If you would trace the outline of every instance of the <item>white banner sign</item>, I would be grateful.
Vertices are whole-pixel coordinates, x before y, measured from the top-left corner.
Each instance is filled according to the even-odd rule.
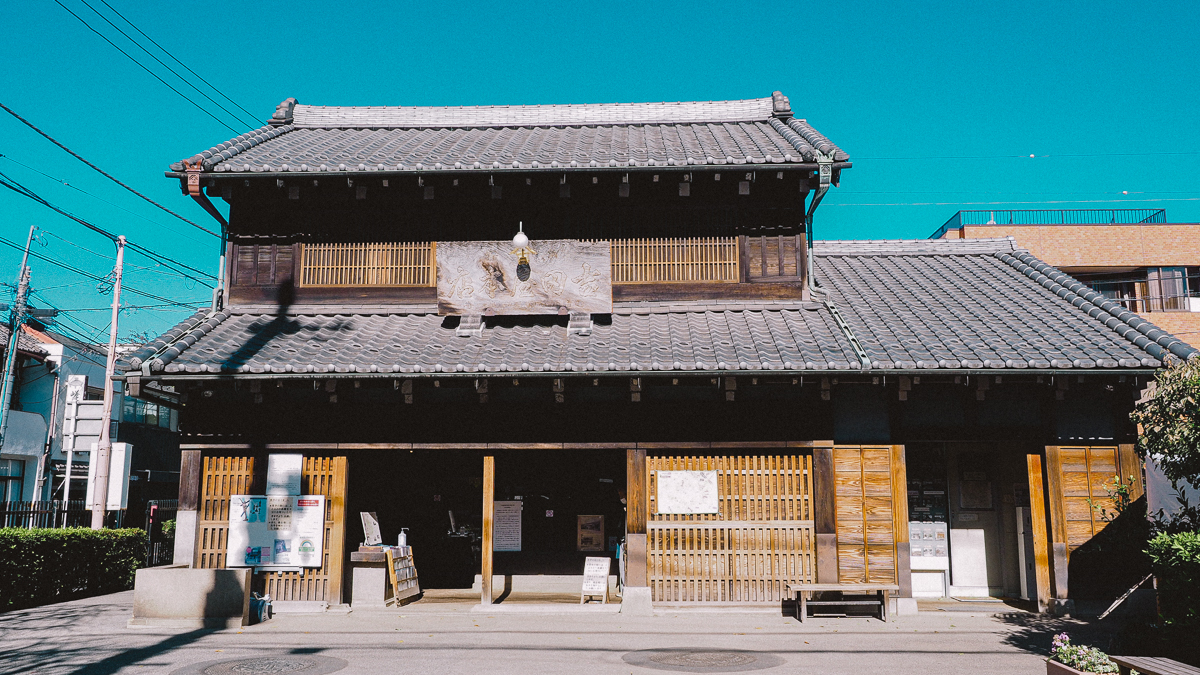
[[[716,471],[657,471],[657,489],[656,512],[664,514],[711,514],[719,512],[719,506]]]
[[[321,567],[323,558],[325,498],[321,495],[280,496],[275,495],[235,495],[230,497],[229,526],[227,544],[226,567]]]
[[[608,587],[608,579],[611,567],[611,559],[606,557],[586,557],[585,562],[584,578],[582,589],[583,595],[605,595]]]
[[[266,495],[285,495],[298,496],[301,491],[301,483],[303,459],[303,454],[270,454],[268,461]]]

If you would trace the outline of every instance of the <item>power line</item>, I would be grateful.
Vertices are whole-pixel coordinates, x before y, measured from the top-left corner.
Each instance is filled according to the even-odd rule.
[[[237,115],[229,110],[206,94],[136,41],[105,16],[99,12],[85,0],[79,0],[83,4],[117,31],[123,36],[162,66],[210,102],[211,102],[239,123],[253,130],[253,126],[245,124],[244,120],[239,119]]]
[[[152,76],[162,84],[232,132],[238,134],[236,130],[172,86],[135,58],[126,52],[93,27],[85,20],[57,0],[53,1],[82,23],[90,30]]]
[[[0,171],[0,185],[43,205],[56,212],[113,241],[117,241],[117,236],[97,226],[54,205],[14,179]],[[211,288],[213,286],[205,280],[190,276],[170,265],[176,265],[214,280],[215,276],[184,264],[177,262],[138,244],[127,241],[127,245],[142,254],[194,280]]]
[[[107,282],[107,279],[67,264],[31,250],[30,255],[54,265],[98,282]],[[122,285],[124,290],[152,299],[188,308],[194,305],[205,305],[207,301],[194,301],[190,303],[177,302],[170,299],[133,288],[127,285]],[[0,243],[23,251],[23,247],[0,236]]]
[[[219,239],[220,235],[174,212],[112,176],[70,149],[0,102],[0,109],[2,109],[43,137],[86,165],[130,192],[178,219],[191,225]]]
[[[148,40],[156,47],[198,79],[242,111],[257,123],[258,118],[241,106],[234,100],[210,83],[154,40],[113,7],[105,0],[100,0],[107,8],[123,20],[142,36]]]
[[[182,231],[145,217],[136,212],[104,199],[64,180],[51,175],[0,152],[0,158],[5,159],[66,187],[81,193],[132,215],[156,226],[167,230],[179,236],[199,244],[204,243]]]
[[[831,206],[957,206],[977,205],[992,206],[1017,205],[1060,204],[1122,203],[1190,202],[1200,201],[1200,196],[1191,198],[1157,198],[1133,199],[1064,200],[1020,201],[990,201],[968,202],[918,202],[896,203],[851,203],[832,201],[824,202]]]

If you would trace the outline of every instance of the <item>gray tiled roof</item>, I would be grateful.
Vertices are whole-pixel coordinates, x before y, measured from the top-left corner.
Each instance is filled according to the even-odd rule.
[[[176,375],[226,373],[358,373],[678,371],[847,371],[861,368],[855,348],[824,303],[731,302],[727,305],[715,302],[617,303],[610,320],[597,321],[590,335],[568,334],[566,318],[510,317],[490,319],[478,337],[458,337],[453,321],[437,316],[434,306],[345,306],[333,315],[327,306],[294,306],[283,316],[274,316],[270,307],[250,306],[198,313],[130,357],[126,368]],[[954,241],[817,241],[815,252],[816,295],[828,298],[865,352],[869,368],[886,370],[959,369],[1153,369],[1172,359],[1193,357],[1198,351],[1022,251],[1007,239]]]
[[[613,315],[610,323],[597,322],[590,335],[569,335],[565,320],[502,320],[484,329],[478,337],[458,337],[453,323],[435,314],[286,315],[235,314],[227,316],[195,344],[172,357],[149,361],[150,370],[171,373],[370,373],[672,371],[747,370],[845,370],[858,359],[827,311],[818,304],[811,309],[760,311],[693,312]]]
[[[49,353],[38,340],[22,331],[18,336],[18,351],[40,356],[48,355]],[[8,326],[0,325],[0,355],[3,355],[7,349],[11,334],[11,330]]]
[[[787,98],[777,93],[774,97],[736,101],[615,104],[457,107],[329,107],[282,104],[274,124],[236,137],[187,160],[216,173],[481,170],[611,168],[765,164],[778,165],[814,163],[820,158],[841,162],[850,157],[803,120],[793,118]],[[185,163],[177,161],[170,169],[182,172]]]

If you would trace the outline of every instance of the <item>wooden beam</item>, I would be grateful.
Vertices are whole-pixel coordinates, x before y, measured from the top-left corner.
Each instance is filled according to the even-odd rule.
[[[1067,541],[1064,495],[1062,480],[1062,464],[1059,446],[1046,446],[1046,476],[1049,520],[1051,528],[1050,535],[1050,555],[1052,575],[1053,598],[1063,600],[1068,599],[1068,577],[1069,551]]]
[[[891,450],[890,463],[892,500],[893,504],[893,534],[895,547],[897,583],[900,587],[896,597],[907,598],[912,597],[909,536],[908,525],[909,518],[908,510],[905,445],[892,445]]]
[[[1036,598],[1039,612],[1045,612],[1049,607],[1051,595],[1050,573],[1046,517],[1045,499],[1043,484],[1042,457],[1037,454],[1027,454],[1028,481],[1035,563]]]
[[[181,451],[180,471],[178,501],[178,510],[190,510],[194,511],[198,509],[202,475],[201,462],[201,451],[197,449],[187,449]]]
[[[832,446],[813,448],[813,500],[814,530],[816,538],[816,573],[817,583],[838,583],[838,571],[835,492],[835,478]]]
[[[645,587],[648,583],[647,550],[648,488],[647,479],[646,450],[641,448],[630,448],[626,450],[627,464],[626,515],[626,585],[632,587]]]
[[[483,468],[483,516],[482,523],[481,604],[490,605],[493,601],[492,589],[493,567],[493,535],[494,513],[494,480],[495,468],[493,456],[485,456]]]
[[[333,468],[332,481],[329,492],[331,518],[333,523],[330,532],[330,539],[326,555],[329,556],[328,597],[330,604],[342,604],[343,565],[346,558],[345,551],[345,532],[348,466],[347,457],[332,457]]]

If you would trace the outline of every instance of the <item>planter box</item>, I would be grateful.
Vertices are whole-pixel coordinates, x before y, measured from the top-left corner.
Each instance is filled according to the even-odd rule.
[[[1048,659],[1046,661],[1046,671],[1047,675],[1088,675],[1083,671],[1078,670],[1059,662]]]

